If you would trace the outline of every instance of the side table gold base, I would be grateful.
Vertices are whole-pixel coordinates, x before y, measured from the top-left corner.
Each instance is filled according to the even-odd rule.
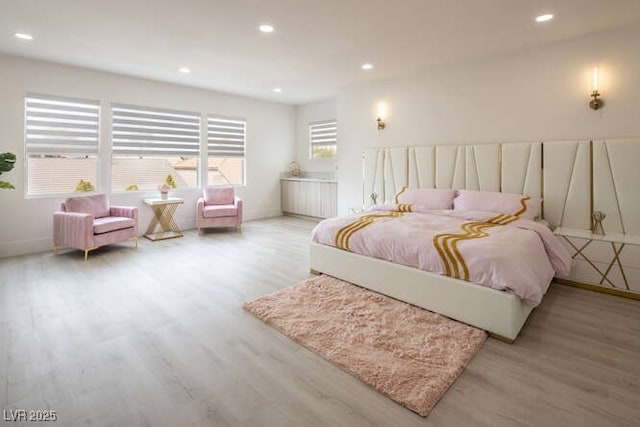
[[[151,221],[144,235],[144,237],[152,241],[162,240],[183,237],[183,234],[174,219],[174,214],[178,206],[183,203],[183,200],[178,198],[170,198],[166,199],[145,199],[144,202],[152,208],[154,216]]]

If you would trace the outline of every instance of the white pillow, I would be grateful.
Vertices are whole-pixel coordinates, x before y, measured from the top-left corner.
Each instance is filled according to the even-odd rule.
[[[459,195],[454,200],[454,210],[469,210],[493,212],[511,215],[518,215],[518,217],[533,220],[540,214],[541,199],[537,197],[508,193],[467,190],[458,190]]]

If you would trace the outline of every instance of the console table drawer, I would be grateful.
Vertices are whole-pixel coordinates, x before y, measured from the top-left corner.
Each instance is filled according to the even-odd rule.
[[[594,235],[587,230],[576,230],[559,228],[554,232],[569,251],[573,259],[573,264],[569,279],[571,281],[595,286],[628,294],[640,294],[640,238],[635,235],[612,234],[608,235]]]
[[[627,266],[623,266],[623,271],[615,264],[607,274],[605,279],[603,275],[609,267],[609,263],[593,262],[593,265],[583,259],[575,259],[571,271],[570,280],[582,283],[631,292],[640,293],[640,269]],[[624,271],[624,276],[621,272]]]
[[[576,252],[576,248],[581,250],[581,253],[593,262],[609,263],[614,255],[614,246],[617,252],[622,244],[618,242],[594,241],[587,239],[568,236],[562,236],[561,241],[573,256]],[[627,244],[619,254],[619,258],[622,265],[631,267],[640,268],[640,246],[632,245]]]

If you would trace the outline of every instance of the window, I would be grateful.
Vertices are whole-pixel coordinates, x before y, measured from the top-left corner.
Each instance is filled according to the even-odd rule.
[[[112,104],[112,191],[131,191],[157,188],[161,183],[166,183],[175,188],[198,188],[198,167],[200,136],[200,114],[120,104]]]
[[[314,159],[319,158],[331,158],[336,156],[337,132],[337,120],[329,120],[327,121],[323,121],[311,123],[309,125],[310,153],[310,158]]]
[[[208,162],[207,181],[207,185],[244,185],[245,181],[245,156],[246,134],[246,120],[242,119],[227,118],[216,116],[209,116],[207,128]]]
[[[99,143],[99,120],[100,106],[98,101],[94,101],[33,94],[28,94],[25,98],[25,143],[27,178],[27,195],[36,195],[70,193],[77,191],[95,191],[97,174],[97,158]]]

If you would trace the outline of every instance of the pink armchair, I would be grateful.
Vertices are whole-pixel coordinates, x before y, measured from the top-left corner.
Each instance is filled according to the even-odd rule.
[[[216,227],[236,227],[239,231],[241,230],[243,211],[243,203],[241,199],[234,195],[234,188],[227,188],[211,187],[203,189],[203,197],[198,199],[196,207],[196,225],[199,233],[201,228]]]
[[[97,194],[97,195],[67,198],[61,205],[61,210],[53,213],[53,235],[54,255],[59,247],[70,247],[84,250],[84,259],[87,260],[89,251],[102,246],[127,240],[134,240],[137,249],[138,223],[138,209],[134,207],[110,206],[106,194]]]

